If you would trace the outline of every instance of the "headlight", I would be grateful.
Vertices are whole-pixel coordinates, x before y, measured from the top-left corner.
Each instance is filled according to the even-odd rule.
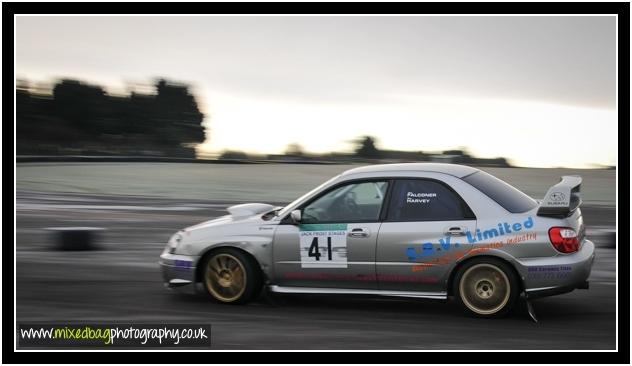
[[[168,253],[173,254],[174,254],[178,246],[181,242],[182,240],[182,236],[180,232],[178,232],[170,238],[167,245],[168,251]]]

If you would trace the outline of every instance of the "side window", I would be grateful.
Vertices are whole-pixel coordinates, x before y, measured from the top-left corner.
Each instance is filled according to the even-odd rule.
[[[464,201],[453,191],[445,185],[436,181],[421,179],[396,180],[391,198],[388,214],[388,221],[446,221],[455,220],[474,219],[474,215]]]
[[[367,222],[378,221],[382,205],[386,192],[388,183],[384,181],[377,181],[373,182],[352,183],[335,189],[318,198],[303,209],[301,223],[333,223],[356,222]]]

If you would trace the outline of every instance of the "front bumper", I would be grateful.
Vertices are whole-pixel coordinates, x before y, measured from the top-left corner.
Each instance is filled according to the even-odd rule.
[[[566,255],[559,255],[554,257],[538,258],[527,258],[517,259],[516,267],[523,282],[527,299],[554,295],[572,291],[577,288],[588,288],[588,284],[587,280],[590,274],[595,256],[594,249],[594,245],[590,240],[585,240],[578,252]]]
[[[195,281],[196,265],[199,258],[196,256],[191,256],[175,254],[171,254],[165,251],[161,254],[159,262],[163,277],[165,287],[173,289],[179,289],[194,292],[195,290]]]

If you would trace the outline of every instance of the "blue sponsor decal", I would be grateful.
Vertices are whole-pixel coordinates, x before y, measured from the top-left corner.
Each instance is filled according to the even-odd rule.
[[[478,228],[473,234],[470,230],[466,232],[466,240],[468,244],[472,244],[486,240],[492,239],[501,236],[517,233],[525,229],[532,229],[534,225],[534,219],[530,216],[523,222],[519,222],[511,224],[504,222],[499,223],[495,226],[482,231]],[[432,242],[423,243],[419,249],[414,247],[408,247],[406,250],[406,255],[409,261],[415,261],[419,258],[427,257],[438,251],[447,251],[453,248],[458,248],[461,244],[457,242],[451,242],[452,236],[446,236],[439,239],[439,246],[436,250]]]
[[[192,267],[192,263],[191,261],[183,260],[175,260],[175,269],[179,271],[190,271]]]
[[[571,277],[572,267],[568,266],[536,266],[528,268],[527,279],[565,279]]]
[[[480,229],[476,229],[476,232],[474,236],[469,230],[466,234],[467,241],[471,244],[481,241],[494,238],[494,237],[507,235],[513,233],[519,232],[524,229],[529,229],[533,227],[534,223],[532,217],[528,217],[528,219],[523,223],[515,223],[512,225],[506,222],[500,223],[497,224],[497,228],[491,228],[487,230],[481,231]]]

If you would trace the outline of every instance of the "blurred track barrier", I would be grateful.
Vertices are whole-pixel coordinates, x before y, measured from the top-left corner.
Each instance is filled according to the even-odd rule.
[[[54,248],[58,250],[71,251],[77,251],[94,250],[99,249],[97,243],[99,232],[104,231],[104,228],[92,227],[50,227],[45,230],[51,231],[53,235]]]
[[[593,240],[596,246],[606,248],[616,248],[616,229],[612,228],[594,228],[590,229],[587,229],[587,235],[589,239]]]

